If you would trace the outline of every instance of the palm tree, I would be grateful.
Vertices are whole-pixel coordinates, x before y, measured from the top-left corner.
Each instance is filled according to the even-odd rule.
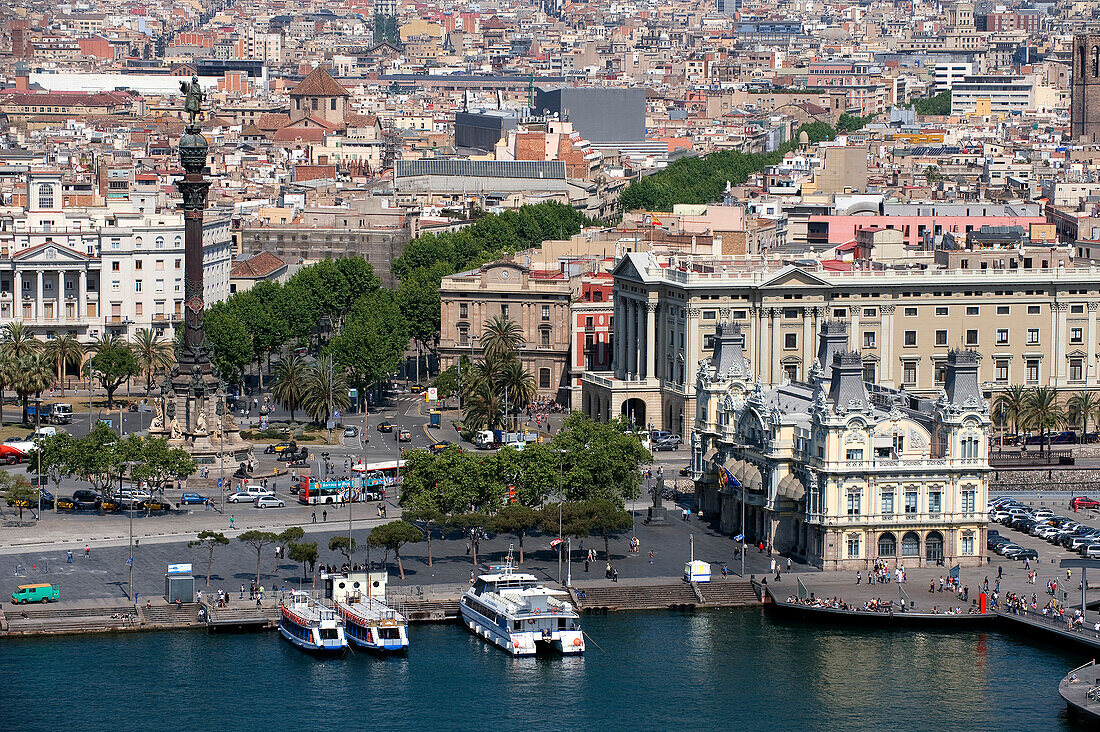
[[[83,361],[84,347],[73,335],[61,335],[47,342],[44,348],[44,352],[56,365],[57,382],[60,386],[62,395],[64,395],[64,372],[66,367],[71,364],[79,367]]]
[[[293,353],[281,359],[274,365],[273,374],[275,381],[272,387],[272,393],[275,401],[290,412],[291,421],[294,421],[295,412],[302,407],[306,397],[311,377],[311,368],[300,355]]]
[[[1088,430],[1089,419],[1100,409],[1100,394],[1085,390],[1076,393],[1068,399],[1067,404],[1070,420],[1075,426],[1079,425],[1083,436]]]
[[[41,342],[37,340],[33,333],[22,321],[12,321],[5,325],[0,337],[8,346],[14,356],[18,358],[38,350],[41,346]]]
[[[532,402],[537,394],[537,389],[534,377],[517,358],[511,357],[502,364],[497,375],[497,382],[501,390],[507,396],[508,412],[515,414]]]
[[[316,422],[323,424],[327,422],[334,411],[346,409],[350,402],[347,383],[344,372],[333,365],[331,356],[321,356],[310,371],[302,406]]]
[[[32,393],[36,398],[53,383],[54,375],[54,364],[48,355],[40,353],[29,353],[18,360],[17,390],[22,398],[22,414],[24,423],[29,423],[28,406],[28,398]]]
[[[3,423],[3,391],[8,388],[15,388],[18,372],[16,359],[12,355],[10,349],[6,343],[0,342],[0,427]]]
[[[498,315],[489,321],[485,326],[481,337],[484,354],[487,360],[492,358],[515,353],[524,341],[522,329],[519,324],[503,315]]]
[[[495,429],[503,426],[502,416],[503,414],[501,392],[488,382],[480,382],[465,390],[465,400],[463,404],[463,427]]]
[[[140,370],[146,379],[146,398],[150,395],[153,375],[168,368],[174,360],[174,353],[173,344],[163,339],[161,335],[151,328],[140,328],[130,343]]]
[[[1011,421],[1014,434],[1019,435],[1019,428],[1028,390],[1024,386],[1014,385],[1006,388],[996,397],[995,406],[1003,425],[1006,421]]]
[[[124,344],[123,338],[116,334],[104,334],[99,336],[90,343],[87,348],[97,354]]]
[[[1051,430],[1066,424],[1066,414],[1065,410],[1058,400],[1058,395],[1056,389],[1049,387],[1033,387],[1027,391],[1022,414],[1022,423],[1029,428],[1038,428],[1040,438],[1040,452],[1043,451],[1046,436]]]

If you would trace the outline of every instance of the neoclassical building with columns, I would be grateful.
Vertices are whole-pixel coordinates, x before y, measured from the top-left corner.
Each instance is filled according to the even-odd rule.
[[[1066,391],[1100,388],[1100,333],[1097,310],[1100,293],[1100,268],[1088,266],[1047,269],[965,269],[826,271],[815,266],[768,263],[742,257],[656,256],[649,252],[624,255],[614,270],[614,357],[612,370],[582,374],[580,409],[600,420],[629,415],[637,423],[688,435],[695,418],[695,385],[700,361],[711,352],[718,323],[737,323],[745,337],[745,354],[761,382],[805,381],[814,358],[814,339],[824,320],[846,322],[852,348],[859,349],[864,380],[916,395],[935,396],[945,382],[949,351],[962,348],[983,353],[977,377],[984,397],[1012,384],[1051,386]]]
[[[698,408],[692,439],[692,456],[699,508],[727,534],[745,534],[748,544],[763,542],[824,569],[869,569],[878,562],[907,567],[946,565],[978,566],[984,546],[988,474],[989,403],[982,398],[978,381],[979,357],[974,351],[954,350],[948,354],[944,387],[933,400],[864,381],[862,354],[849,348],[846,323],[834,321],[821,322],[818,351],[805,381],[791,381],[784,372],[773,385],[755,376],[744,354],[744,338],[738,324],[722,324],[717,330],[712,356],[703,362],[697,376]]]
[[[130,338],[138,328],[152,328],[172,339],[175,325],[182,321],[184,292],[183,282],[184,226],[182,212],[137,210],[130,201],[115,202],[99,207],[65,207],[62,203],[62,175],[59,171],[35,170],[27,173],[27,194],[24,206],[0,208],[0,324],[19,320],[46,341],[60,335],[72,335],[85,342],[105,333]],[[211,211],[204,220],[204,301],[209,304],[227,298],[232,260],[231,219]]]

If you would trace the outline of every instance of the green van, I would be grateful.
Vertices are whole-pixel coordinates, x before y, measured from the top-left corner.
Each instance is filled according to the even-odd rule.
[[[11,595],[13,604],[24,604],[34,602],[38,602],[45,603],[58,601],[60,593],[58,585],[44,584],[33,584],[19,586],[16,592]]]

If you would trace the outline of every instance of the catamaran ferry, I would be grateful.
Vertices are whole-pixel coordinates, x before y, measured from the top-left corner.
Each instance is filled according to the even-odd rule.
[[[335,611],[310,597],[309,593],[302,591],[294,591],[282,601],[280,608],[281,613],[279,629],[284,638],[301,649],[318,653],[335,655],[343,653],[347,647],[343,621]]]
[[[335,602],[335,610],[345,622],[346,634],[350,643],[358,647],[373,651],[384,652],[399,652],[408,650],[407,622],[403,615],[376,598],[351,595],[345,600]]]
[[[471,632],[517,656],[534,655],[540,647],[553,649],[561,653],[578,654],[585,651],[585,641],[578,621],[579,616],[572,605],[557,598],[568,595],[563,591],[541,587],[534,575],[514,572],[510,552],[505,566],[489,567],[490,572],[477,578],[474,585],[462,595],[460,607],[463,622]]]

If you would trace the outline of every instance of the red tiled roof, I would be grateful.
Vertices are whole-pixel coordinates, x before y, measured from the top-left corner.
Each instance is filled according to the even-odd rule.
[[[286,127],[275,132],[272,139],[277,142],[294,142],[298,141],[307,142],[322,142],[327,129],[322,128],[296,127]]]
[[[378,123],[378,118],[374,115],[348,114],[345,118],[345,123],[346,127],[367,127],[376,126]]]
[[[350,96],[349,92],[341,85],[333,79],[327,71],[321,67],[317,67],[300,82],[288,93],[292,96]]]
[[[257,120],[255,124],[260,130],[271,131],[277,130],[289,124],[290,118],[288,114],[284,113],[263,113]]]
[[[253,278],[258,279],[265,278],[287,266],[285,262],[277,256],[269,252],[263,251],[251,257],[234,261],[231,270],[231,278]]]

